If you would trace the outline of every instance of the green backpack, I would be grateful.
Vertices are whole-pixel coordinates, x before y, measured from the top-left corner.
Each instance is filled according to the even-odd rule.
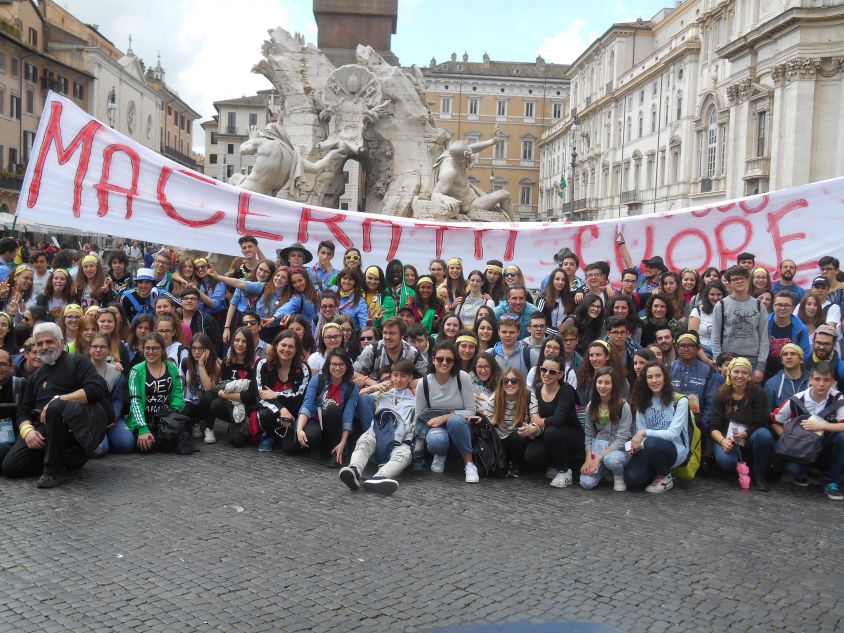
[[[701,464],[702,446],[702,436],[700,430],[695,422],[694,414],[689,406],[687,425],[687,436],[689,444],[689,449],[687,457],[685,461],[671,471],[673,475],[685,480],[692,480],[695,476]],[[674,399],[675,406],[681,399],[687,397],[681,394],[675,394]]]

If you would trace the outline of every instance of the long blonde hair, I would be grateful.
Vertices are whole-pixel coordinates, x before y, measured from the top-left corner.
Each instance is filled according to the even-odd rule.
[[[516,396],[513,412],[513,426],[519,429],[527,420],[529,411],[531,394],[526,385],[524,375],[518,370],[514,368],[508,368],[499,377],[493,397],[494,405],[490,422],[495,426],[506,426],[506,414],[507,398],[504,389],[504,379],[511,376],[518,380],[519,390]]]

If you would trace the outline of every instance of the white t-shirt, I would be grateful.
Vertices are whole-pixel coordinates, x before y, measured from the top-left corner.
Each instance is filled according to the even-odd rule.
[[[698,330],[701,345],[707,347],[711,348],[712,342],[712,313],[708,314],[704,313],[699,307],[694,307],[689,314],[689,318],[697,318],[701,321]]]

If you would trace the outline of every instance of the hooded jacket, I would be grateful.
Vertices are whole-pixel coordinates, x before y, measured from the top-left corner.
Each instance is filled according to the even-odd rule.
[[[397,259],[393,259],[388,264],[385,271],[386,283],[386,288],[382,296],[382,321],[396,315],[399,310],[415,300],[416,294],[414,290],[406,283],[405,278],[404,267],[401,261]],[[396,265],[400,267],[401,271],[401,284],[398,290],[393,286],[390,280],[390,271]]]

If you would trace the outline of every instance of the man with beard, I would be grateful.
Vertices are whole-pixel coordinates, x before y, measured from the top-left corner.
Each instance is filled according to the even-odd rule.
[[[827,362],[832,368],[839,385],[844,384],[844,361],[841,360],[835,348],[836,336],[836,329],[832,326],[828,324],[822,324],[816,328],[812,348],[812,352],[804,362],[806,369],[810,371],[815,364],[822,362]]]
[[[783,291],[788,291],[795,295],[795,305],[801,301],[806,291],[793,281],[797,271],[796,263],[793,260],[787,259],[781,262],[779,269],[780,279],[772,284],[772,292],[774,296]]]
[[[2,461],[2,473],[11,477],[33,476],[42,473],[36,484],[38,488],[52,488],[63,484],[65,470],[80,470],[102,441],[107,426],[114,416],[108,388],[86,356],[64,353],[64,341],[60,328],[53,323],[41,323],[35,327],[33,336],[39,356],[45,364],[30,376],[17,415],[20,437]]]

